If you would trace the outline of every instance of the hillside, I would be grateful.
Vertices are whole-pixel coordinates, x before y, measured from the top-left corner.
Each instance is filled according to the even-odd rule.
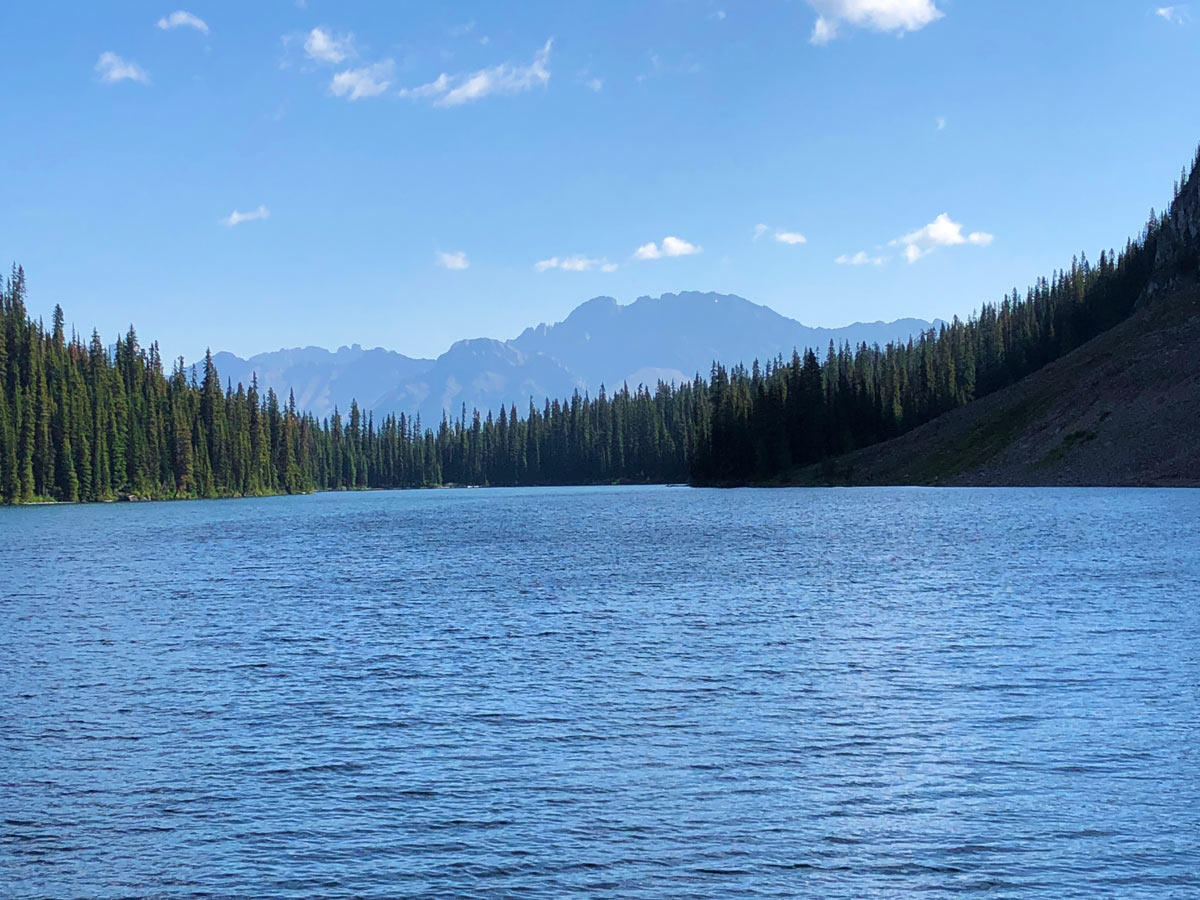
[[[1054,361],[1009,386],[953,410],[897,438],[806,468],[792,470],[781,480],[789,483],[894,484],[928,484],[973,486],[1200,485],[1200,155],[1189,178],[1179,185],[1168,213],[1149,227],[1147,242],[1154,242],[1148,269],[1143,279],[1134,282],[1136,302],[1131,315]]]
[[[810,357],[762,372],[716,371],[710,384],[711,428],[693,464],[693,483],[715,485],[760,484],[946,484],[1003,485],[1200,483],[1196,448],[1200,441],[1200,311],[1196,310],[1200,274],[1200,156],[1176,186],[1167,213],[1152,212],[1143,229],[1119,251],[1101,251],[1095,264],[1079,253],[1069,265],[1033,282],[1022,298],[1018,290],[904,346],[841,348],[822,364]]]
[[[791,474],[785,481],[801,484],[1008,486],[1200,486],[1200,290],[1194,284],[1155,298],[1124,322],[1012,386],[946,414],[903,436]]]

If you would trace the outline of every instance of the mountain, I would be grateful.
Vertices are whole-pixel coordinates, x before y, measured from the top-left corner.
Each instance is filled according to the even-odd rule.
[[[602,382],[610,386],[689,380],[697,373],[707,375],[714,360],[730,365],[790,356],[795,349],[816,348],[822,356],[829,341],[870,344],[904,340],[932,326],[929,322],[909,318],[893,322],[858,323],[838,329],[813,328],[736,295],[686,292],[653,298],[644,296],[624,307],[609,297],[598,297],[579,306],[561,323],[530,328],[510,343],[519,349],[559,359],[595,391]]]
[[[436,427],[444,412],[452,418],[460,417],[465,404],[467,416],[475,409],[485,412],[516,404],[519,414],[526,414],[531,396],[538,402],[547,397],[567,397],[577,390],[583,393],[587,385],[555,359],[541,354],[524,352],[511,344],[486,338],[458,341],[426,371],[408,378],[378,399],[371,407],[377,416],[389,413],[420,414],[423,424]]]
[[[434,360],[416,359],[380,348],[366,350],[356,344],[333,352],[319,347],[296,348],[263,353],[244,359],[227,352],[215,353],[213,359],[223,381],[248,385],[256,373],[262,393],[271,387],[284,402],[293,390],[298,408],[312,412],[320,418],[327,416],[337,407],[345,412],[354,398],[366,409],[393,386],[419,377],[433,367]]]
[[[595,393],[602,387],[689,381],[697,373],[707,375],[714,361],[748,364],[811,347],[823,354],[828,341],[870,344],[904,340],[938,324],[916,319],[856,324],[837,329],[809,328],[764,306],[733,295],[688,292],[641,298],[624,307],[608,296],[586,301],[560,323],[529,328],[514,340],[472,339],[458,342],[435,360],[415,359],[382,349],[342,348],[335,353],[315,347],[263,353],[245,360],[225,352],[213,356],[223,380],[247,383],[256,372],[262,389],[273,388],[283,399],[294,389],[298,407],[323,419],[336,407],[345,412],[353,398],[378,417],[392,413],[419,414],[426,424],[436,424],[445,412],[456,419],[463,407],[485,411],[514,404],[523,416],[530,401],[569,397],[576,390]]]

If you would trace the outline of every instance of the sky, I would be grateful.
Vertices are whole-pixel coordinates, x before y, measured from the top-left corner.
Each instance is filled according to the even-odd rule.
[[[25,266],[33,314],[48,317],[56,302],[81,332],[113,338],[134,323],[143,342],[158,339],[165,356],[199,357],[207,347],[248,355],[287,346],[382,346],[414,356],[435,356],[462,337],[513,338],[529,325],[560,320],[585,299],[606,294],[621,301],[685,290],[733,292],[817,327],[904,317],[950,318],[1069,264],[1074,254],[1121,246],[1169,196],[1200,140],[1195,91],[1200,9],[1127,0],[1047,3],[1043,0],[549,0],[419,3],[302,0],[19,3],[0,4],[0,110],[8,134],[0,143],[0,260]]]

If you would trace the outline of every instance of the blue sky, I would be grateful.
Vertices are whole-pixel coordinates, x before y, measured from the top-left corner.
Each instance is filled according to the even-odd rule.
[[[1169,199],[1172,183],[1200,140],[1195,91],[1200,9],[1121,0],[1069,3],[941,0],[595,0],[514,3],[204,2],[45,2],[0,7],[0,108],[8,135],[0,144],[0,257],[26,266],[34,312],[45,314],[60,301],[76,326],[112,337],[131,322],[169,353],[194,357],[207,346],[247,354],[282,346],[362,344],[428,356],[467,336],[512,337],[527,325],[558,320],[586,298],[700,289],[737,293],[813,325],[962,314],[1069,261],[1074,253],[1118,245]]]

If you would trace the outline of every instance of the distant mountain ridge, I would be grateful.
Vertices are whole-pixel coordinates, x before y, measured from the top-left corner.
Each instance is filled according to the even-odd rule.
[[[272,388],[283,398],[294,390],[297,406],[323,418],[337,408],[345,412],[352,399],[378,418],[389,413],[419,415],[426,425],[476,409],[486,413],[514,403],[523,415],[531,401],[539,405],[549,398],[567,398],[576,390],[596,393],[603,384],[610,389],[688,380],[698,373],[707,375],[714,360],[729,365],[767,360],[811,347],[822,354],[828,343],[879,344],[905,340],[940,323],[911,318],[892,322],[856,323],[839,329],[813,328],[736,295],[687,292],[640,298],[625,306],[610,297],[597,297],[580,305],[558,324],[532,326],[510,341],[481,338],[459,341],[435,360],[413,358],[380,348],[344,347],[335,352],[313,347],[261,353],[246,359],[224,352],[213,355],[222,379],[247,384],[256,373],[261,390]]]
[[[391,387],[423,373],[435,365],[433,360],[412,358],[380,348],[366,350],[356,344],[333,352],[319,347],[293,348],[258,354],[246,359],[227,352],[213,354],[214,363],[223,380],[248,385],[256,374],[261,390],[272,388],[284,399],[293,391],[298,407],[324,418],[336,407],[345,410],[353,398],[366,410]]]
[[[644,296],[624,307],[611,297],[597,297],[582,304],[560,323],[528,328],[510,344],[525,351],[550,356],[562,362],[594,389],[601,383],[612,385],[688,380],[698,373],[706,375],[714,361],[730,365],[790,356],[795,349],[823,349],[830,341],[873,344],[905,339],[932,326],[930,322],[907,318],[893,322],[856,323],[839,329],[813,328],[736,295],[684,292],[655,298]]]
[[[544,354],[523,352],[511,343],[479,338],[457,342],[424,372],[406,380],[379,398],[370,408],[378,416],[390,414],[420,415],[423,424],[434,426],[446,414],[452,419],[478,408],[484,414],[515,403],[524,414],[530,401],[540,403],[547,397],[567,397],[577,390],[584,392],[589,386],[557,360]]]

